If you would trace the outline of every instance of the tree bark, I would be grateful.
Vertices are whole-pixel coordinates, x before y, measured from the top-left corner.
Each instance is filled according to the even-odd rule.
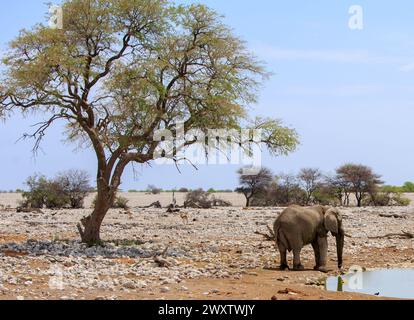
[[[249,208],[250,206],[251,201],[251,197],[246,197],[246,208]]]
[[[98,155],[98,159],[101,161],[98,167],[97,182],[97,186],[98,194],[96,200],[95,207],[91,215],[81,220],[81,224],[78,224],[78,228],[82,241],[83,242],[91,246],[96,245],[101,243],[100,233],[102,224],[105,217],[115,200],[118,189],[121,183],[121,177],[125,168],[131,160],[127,155],[120,156],[116,155],[113,157],[119,159],[118,163],[115,165],[116,161],[110,162],[108,166],[103,158]]]
[[[78,225],[78,229],[81,237],[82,242],[92,246],[93,245],[98,245],[101,241],[100,234],[101,226],[105,217],[112,205],[116,196],[116,190],[112,190],[108,191],[98,188],[98,194],[96,200],[95,207],[91,215],[81,220],[81,224]]]

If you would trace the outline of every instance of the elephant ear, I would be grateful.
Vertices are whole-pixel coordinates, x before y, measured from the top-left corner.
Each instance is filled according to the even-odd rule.
[[[334,234],[338,234],[339,232],[339,225],[337,215],[332,211],[334,210],[330,210],[326,212],[324,220],[325,228],[330,232]]]

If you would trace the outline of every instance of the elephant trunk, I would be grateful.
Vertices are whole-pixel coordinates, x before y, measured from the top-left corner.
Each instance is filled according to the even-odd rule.
[[[338,263],[338,268],[341,269],[343,264],[343,253],[344,243],[345,233],[342,229],[336,236],[337,253]]]

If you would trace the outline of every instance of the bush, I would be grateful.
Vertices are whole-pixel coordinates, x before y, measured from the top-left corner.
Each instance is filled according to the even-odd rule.
[[[187,208],[199,208],[208,209],[212,208],[213,204],[213,200],[210,198],[211,194],[201,189],[200,189],[187,193],[185,204],[184,202],[184,207]]]
[[[214,197],[213,196],[212,205],[215,207],[231,207],[233,206],[231,202],[220,199],[218,199]]]
[[[125,209],[125,210],[129,209],[128,202],[129,204],[129,200],[124,197],[120,196],[117,196],[112,206],[113,209]]]
[[[402,196],[401,194],[397,194],[393,199],[395,207],[396,206],[403,206],[401,207],[409,206],[411,204],[411,200]]]
[[[92,191],[92,189],[89,183],[89,175],[87,172],[80,170],[71,170],[60,173],[55,179],[55,182],[62,188],[66,196],[69,197],[69,201],[70,207],[74,209],[78,209],[83,208],[84,204],[84,200],[88,194]]]
[[[181,193],[187,193],[191,191],[187,188],[181,188],[177,191]]]
[[[23,198],[22,207],[29,207],[39,209],[45,207],[49,209],[59,209],[67,207],[77,209],[82,208],[84,199],[91,190],[89,183],[89,178],[87,172],[76,170],[71,170],[59,174],[55,179],[47,179],[45,176],[37,174],[27,179],[26,184],[29,188],[29,191],[22,193]]]
[[[28,207],[32,208],[41,209],[45,207],[49,209],[59,209],[64,207],[69,206],[70,200],[69,195],[65,193],[63,186],[56,181],[48,180],[45,176],[41,175],[35,175],[28,178],[25,184],[29,187],[29,191],[23,193],[22,195],[24,199],[22,203],[22,207]]]
[[[410,199],[403,197],[401,192],[378,192],[374,194],[373,194],[368,198],[364,199],[363,205],[366,206],[375,206],[379,207],[394,206],[409,206],[411,202]]]

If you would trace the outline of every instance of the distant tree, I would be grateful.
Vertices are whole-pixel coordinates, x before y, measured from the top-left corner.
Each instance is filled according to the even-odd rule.
[[[372,168],[362,165],[350,164],[346,164],[336,170],[337,176],[337,180],[345,182],[349,185],[356,198],[358,207],[362,206],[364,198],[369,194],[374,192],[378,185],[384,183],[380,180],[381,176],[373,172]]]
[[[328,205],[332,206],[343,205],[343,196],[342,189],[339,189],[337,186],[333,185],[326,180],[323,180],[318,186],[313,195],[313,199],[315,204],[324,205],[328,206]]]
[[[59,120],[65,124],[68,139],[92,148],[96,156],[97,166],[97,200],[93,212],[77,225],[82,241],[90,245],[100,243],[101,226],[116,197],[125,168],[132,163],[148,164],[159,157],[158,152],[163,147],[162,139],[153,139],[157,130],[175,131],[175,123],[184,122],[184,133],[205,132],[209,129],[238,130],[247,122],[249,129],[261,129],[263,136],[253,143],[266,145],[273,155],[286,154],[294,150],[298,142],[296,131],[283,126],[278,120],[256,118],[251,121],[247,118],[248,107],[257,101],[257,88],[268,75],[260,62],[249,52],[244,42],[234,35],[216,12],[201,4],[178,5],[172,1],[158,0],[62,0],[63,29],[53,29],[40,24],[22,32],[11,42],[1,68],[0,83],[0,114],[19,110],[28,115],[43,113],[47,118],[25,137],[35,138],[35,150],[50,127]],[[181,150],[206,141],[194,139],[179,146]],[[243,146],[244,141],[238,135],[230,142]],[[170,159],[176,162],[185,161],[179,153]],[[229,145],[220,144],[219,149],[227,150]]]
[[[321,184],[323,175],[319,169],[309,168],[304,168],[299,172],[298,177],[303,189],[305,190],[306,194],[306,203],[307,205],[311,203],[313,199],[315,193],[320,185]]]
[[[277,183],[278,193],[280,198],[279,202],[283,205],[287,205],[294,204],[302,205],[306,203],[307,196],[305,191],[301,187],[296,176],[293,174],[280,173],[277,177]]]
[[[153,185],[149,185],[147,188],[147,192],[153,195],[157,195],[161,193],[163,190],[161,188],[157,188],[157,187]]]
[[[350,198],[352,190],[352,186],[349,181],[344,180],[343,177],[336,175],[328,175],[324,177],[324,183],[325,191],[334,196],[338,201],[341,206],[350,206]]]
[[[266,168],[261,168],[257,174],[245,174],[245,170],[241,169],[237,172],[239,176],[240,187],[236,189],[236,192],[244,195],[246,199],[246,207],[250,207],[251,200],[260,193],[265,191],[274,178],[272,172]]]

